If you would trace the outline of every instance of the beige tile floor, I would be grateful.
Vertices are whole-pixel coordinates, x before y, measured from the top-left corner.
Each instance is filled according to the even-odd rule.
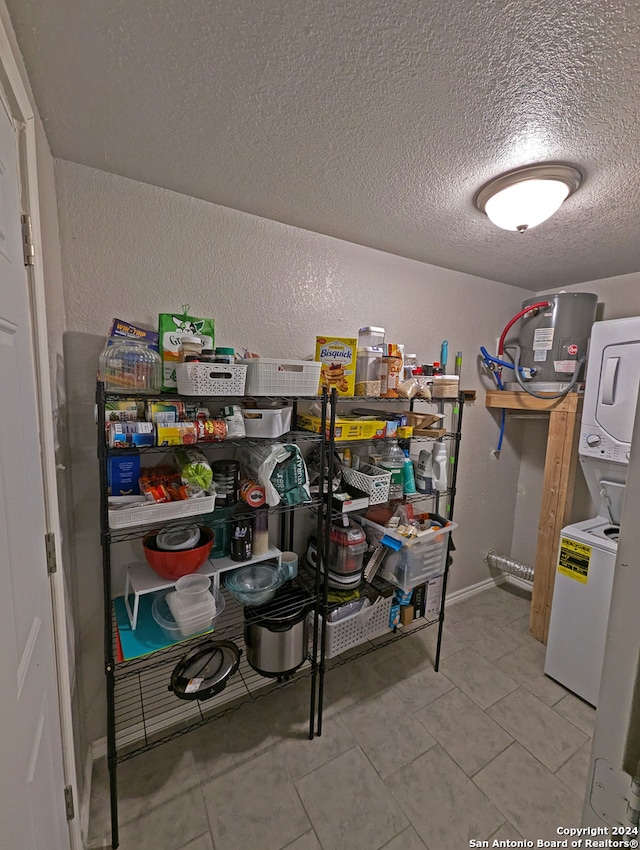
[[[440,673],[432,670],[437,628],[433,626],[327,672],[325,717],[322,737],[307,740],[308,682],[300,681],[226,717],[122,764],[118,771],[122,850],[460,850],[473,839],[557,839],[557,826],[579,826],[595,711],[543,675],[544,647],[528,635],[529,597],[513,586],[503,585],[447,609]],[[107,779],[103,762],[94,769],[90,824],[90,847],[109,847]]]

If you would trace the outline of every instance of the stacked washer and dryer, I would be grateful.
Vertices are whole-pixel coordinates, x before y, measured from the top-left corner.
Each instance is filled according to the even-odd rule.
[[[569,525],[562,529],[552,605],[544,672],[592,705],[597,706],[617,549],[617,541],[631,447],[631,440],[640,380],[640,316],[594,323],[591,336],[579,446],[579,459],[591,497],[597,507],[597,515],[590,519]]]

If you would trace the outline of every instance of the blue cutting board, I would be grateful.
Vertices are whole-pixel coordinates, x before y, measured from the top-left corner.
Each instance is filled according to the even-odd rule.
[[[124,602],[124,597],[118,597],[113,601],[122,657],[121,660],[129,660],[147,655],[164,648],[188,640],[186,637],[183,641],[174,641],[168,638],[153,618],[151,611],[155,593],[141,594],[136,629],[132,630]],[[210,629],[204,635],[214,630]]]

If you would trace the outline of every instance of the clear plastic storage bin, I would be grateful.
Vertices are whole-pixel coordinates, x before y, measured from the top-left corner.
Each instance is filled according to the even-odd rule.
[[[381,577],[404,590],[409,590],[433,577],[442,574],[445,569],[450,534],[458,525],[451,521],[443,528],[429,530],[419,537],[411,539],[405,538],[384,527],[362,518],[360,520],[367,531],[367,536],[370,542],[379,542],[386,535],[400,542],[401,546],[398,551],[388,551],[378,572]]]

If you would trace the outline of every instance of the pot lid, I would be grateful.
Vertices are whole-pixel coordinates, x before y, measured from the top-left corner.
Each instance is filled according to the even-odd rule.
[[[240,649],[232,641],[207,641],[196,648],[182,658],[172,672],[169,689],[178,697],[185,700],[206,699],[222,691],[226,685],[228,680],[238,669],[240,658]]]
[[[249,624],[283,628],[289,625],[293,626],[304,618],[311,608],[312,600],[307,591],[296,588],[280,588],[269,602],[263,605],[252,608],[245,608],[245,621]]]

